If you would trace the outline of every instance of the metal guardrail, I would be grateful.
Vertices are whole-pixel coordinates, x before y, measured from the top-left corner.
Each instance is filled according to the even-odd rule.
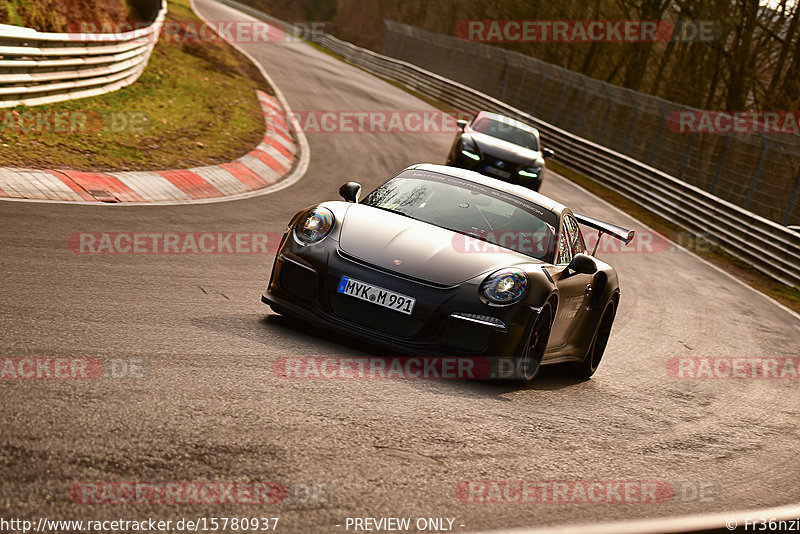
[[[762,119],[756,119],[751,128],[726,128],[725,120],[737,114],[698,109],[599,80],[534,57],[493,45],[433,32],[391,20],[384,20],[387,32],[380,52],[386,56],[407,62],[473,88],[566,131],[639,161],[763,217],[783,225],[800,224],[800,135],[765,127]],[[714,127],[700,126],[708,119],[714,123]]]
[[[115,91],[136,81],[146,66],[159,35],[167,10],[166,0],[159,0],[153,22],[145,27],[122,33],[110,34],[66,33],[47,33],[15,26],[0,25],[0,109],[21,105],[33,106],[99,95]]]
[[[295,32],[366,71],[401,84],[427,97],[458,109],[494,111],[531,124],[539,129],[546,144],[556,150],[555,160],[626,197],[659,216],[691,232],[716,239],[721,249],[788,286],[800,287],[800,238],[794,231],[721,199],[674,177],[624,155],[567,132],[478,91],[406,62],[391,58],[340,40],[326,33],[299,30]],[[278,24],[289,32],[293,32],[293,26],[234,0],[219,1],[261,20]]]

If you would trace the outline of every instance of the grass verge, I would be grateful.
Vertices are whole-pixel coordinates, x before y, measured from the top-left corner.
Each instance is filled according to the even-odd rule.
[[[238,158],[261,141],[266,126],[255,91],[259,89],[274,94],[256,67],[244,56],[225,42],[201,42],[185,39],[181,42],[160,39],[142,76],[132,85],[108,95],[31,108],[23,107],[0,110],[0,166],[44,168],[64,168],[90,171],[113,170],[155,170],[191,167],[226,162]],[[167,20],[200,22],[192,11],[188,0],[170,0]]]

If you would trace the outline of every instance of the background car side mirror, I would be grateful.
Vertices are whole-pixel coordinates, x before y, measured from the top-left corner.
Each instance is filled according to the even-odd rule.
[[[360,193],[362,188],[360,184],[356,182],[348,182],[339,187],[339,194],[345,201],[349,202],[358,203]]]
[[[552,149],[548,148],[543,148],[542,151],[542,157],[545,158],[549,158],[553,157],[555,153]]]
[[[467,125],[467,121],[462,119],[463,120],[457,120],[457,125],[459,129],[463,132],[465,129]]]
[[[591,275],[597,272],[597,265],[592,257],[583,253],[577,253],[567,267],[568,275],[575,274],[586,274]]]

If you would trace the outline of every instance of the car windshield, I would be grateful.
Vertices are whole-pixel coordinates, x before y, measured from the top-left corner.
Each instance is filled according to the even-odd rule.
[[[531,132],[512,125],[513,124],[484,117],[475,122],[471,127],[474,131],[507,141],[508,142],[534,150],[538,150],[538,144],[536,136]]]
[[[465,251],[499,251],[503,249],[512,250],[552,264],[555,251],[555,235],[558,219],[554,213],[527,200],[499,190],[459,178],[428,171],[409,170],[388,181],[373,192],[364,200],[363,204],[394,212],[471,237],[455,246],[463,246]]]

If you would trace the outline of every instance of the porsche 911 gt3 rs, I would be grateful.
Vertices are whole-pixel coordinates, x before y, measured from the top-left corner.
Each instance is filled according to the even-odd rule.
[[[422,163],[407,168],[359,201],[361,186],[352,181],[339,188],[344,201],[329,201],[305,208],[293,217],[278,249],[268,286],[261,299],[277,312],[389,348],[417,356],[456,356],[493,358],[512,362],[510,377],[526,383],[535,377],[541,365],[567,362],[578,375],[586,379],[595,372],[605,349],[620,299],[618,276],[612,267],[587,252],[580,224],[629,243],[635,232],[590,217],[574,214],[570,209],[536,192],[462,169]]]

